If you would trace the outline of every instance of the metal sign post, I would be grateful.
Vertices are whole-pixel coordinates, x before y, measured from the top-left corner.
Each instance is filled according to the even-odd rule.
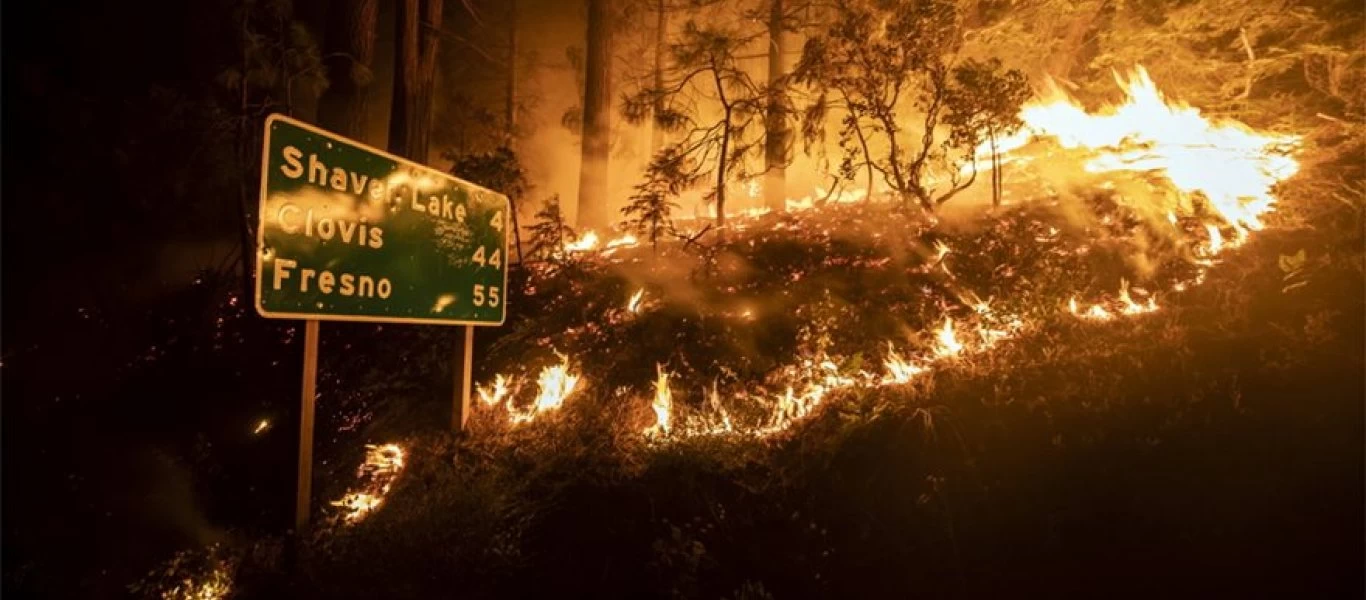
[[[507,197],[436,170],[279,114],[266,119],[263,145],[256,270],[255,307],[262,317],[306,320],[295,527],[301,532],[308,527],[309,516],[319,320],[450,325],[464,325],[464,343],[455,370],[458,381],[451,426],[459,430],[468,420],[473,352],[473,326],[500,326],[506,318],[508,235],[511,206]]]
[[[305,339],[303,365],[297,489],[295,520],[295,532],[303,533],[307,530],[309,523],[311,488],[312,452],[316,392],[318,341],[320,325],[318,320],[305,320]]]
[[[455,432],[462,431],[465,427],[469,417],[470,411],[474,329],[471,325],[464,327],[463,344],[458,340],[452,368],[454,376],[454,383],[452,403],[451,429]]]

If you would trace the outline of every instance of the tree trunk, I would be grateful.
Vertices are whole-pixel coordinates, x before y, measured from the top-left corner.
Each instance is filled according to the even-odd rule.
[[[781,210],[785,207],[786,191],[785,184],[786,152],[789,133],[781,101],[786,91],[786,76],[783,61],[786,45],[783,27],[783,0],[771,0],[768,28],[769,37],[768,60],[768,97],[765,127],[765,205],[772,210]]]
[[[244,82],[239,87],[240,99],[236,154],[238,160],[239,174],[240,234],[240,259],[242,267],[242,300],[253,297],[255,289],[254,271],[256,254],[259,250],[254,239],[256,212],[252,210],[250,185],[260,178],[259,168],[260,158],[254,152],[259,146],[250,128],[257,123],[247,117],[249,106],[248,86]],[[247,73],[249,68],[248,41],[250,12],[243,9],[241,18],[242,54],[241,73]]]
[[[716,219],[719,234],[724,227],[726,222],[725,202],[726,198],[726,168],[728,159],[732,110],[727,104],[724,109],[724,123],[717,169],[715,202],[716,210]],[[721,96],[724,102],[724,96]]]
[[[439,37],[435,31],[441,27],[442,0],[400,0],[397,8],[396,23],[393,109],[391,114],[389,147],[391,151],[420,163],[426,163],[428,159],[436,58]]]
[[[319,100],[317,118],[321,127],[351,138],[366,141],[365,121],[367,104],[366,91],[371,78],[370,71],[374,53],[378,7],[378,0],[342,0],[329,5],[323,41],[323,55],[327,57],[324,62],[329,84]]]
[[[516,0],[508,0],[508,38],[506,108],[506,144],[509,149],[513,148],[516,132],[517,63],[518,49],[518,16]],[[511,212],[512,229],[518,264],[525,265],[520,234],[518,198],[509,197]]]
[[[580,227],[602,227],[609,224],[607,195],[610,105],[611,19],[610,0],[588,0],[588,14],[586,39],[586,72],[582,122],[581,166],[578,194],[577,223]]]
[[[655,39],[653,74],[653,86],[655,90],[662,90],[664,85],[663,79],[664,57],[666,51],[667,29],[667,14],[665,4],[666,0],[658,0]],[[650,153],[652,157],[662,148],[664,141],[664,132],[658,123],[652,123]],[[664,109],[663,95],[659,94],[654,98],[653,113],[656,118]]]
[[[848,114],[849,122],[853,129],[859,142],[867,173],[867,188],[865,201],[871,201],[874,195],[875,183],[875,170],[873,160],[865,133],[862,128],[859,112],[852,107],[847,94],[841,90],[840,93]]]
[[[506,132],[509,148],[515,135],[516,121],[517,71],[518,41],[517,29],[518,21],[517,4],[516,0],[508,0],[509,13],[507,39],[508,47],[507,62],[508,60],[506,102]]]
[[[999,154],[997,147],[995,132],[990,130],[989,134],[991,155],[992,173],[992,195],[993,207],[999,207],[1001,204],[1002,184],[1000,169]]]

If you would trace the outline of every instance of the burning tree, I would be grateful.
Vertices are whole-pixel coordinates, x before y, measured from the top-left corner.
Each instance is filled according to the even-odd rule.
[[[856,0],[835,5],[831,24],[807,40],[795,76],[820,91],[815,107],[806,113],[808,119],[823,120],[827,99],[833,94],[847,114],[839,142],[845,150],[844,175],[851,178],[854,160],[861,154],[866,167],[881,174],[886,184],[906,202],[914,199],[925,212],[931,212],[976,181],[976,148],[983,142],[1020,126],[1015,116],[1028,94],[1024,76],[1020,71],[1002,71],[999,61],[954,63],[961,34],[958,11],[952,2],[937,0],[886,4]],[[901,123],[912,108],[921,115],[919,131],[906,131]],[[820,123],[808,123],[803,130],[809,135],[820,130]],[[855,148],[850,143],[856,135],[859,143]]]
[[[672,179],[664,188],[677,192],[708,175],[714,175],[714,189],[706,196],[715,203],[717,225],[725,225],[726,186],[731,181],[745,178],[744,166],[747,158],[764,147],[763,124],[770,94],[738,64],[737,51],[752,40],[737,30],[719,26],[701,25],[691,20],[685,24],[677,42],[670,46],[671,66],[659,80],[661,85],[646,88],[625,98],[623,114],[631,122],[640,123],[652,116],[657,128],[682,134],[681,138],[660,152],[659,157],[668,157],[661,163],[687,168],[656,169],[653,162],[651,178],[667,175]],[[715,106],[704,106],[702,101],[713,101]]]

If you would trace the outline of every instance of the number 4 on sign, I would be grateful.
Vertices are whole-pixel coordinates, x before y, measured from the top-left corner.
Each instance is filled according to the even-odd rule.
[[[496,249],[486,260],[485,253],[485,247],[481,246],[476,249],[471,260],[481,266],[492,266],[495,268],[501,268],[501,249]]]
[[[494,216],[490,222],[490,226],[494,228],[497,231],[501,232],[504,230],[503,215],[502,211],[498,211]]]

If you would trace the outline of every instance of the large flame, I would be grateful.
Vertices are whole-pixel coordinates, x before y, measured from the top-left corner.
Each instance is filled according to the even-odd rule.
[[[1236,121],[1212,121],[1184,102],[1168,100],[1141,65],[1125,76],[1115,73],[1115,81],[1125,94],[1125,101],[1091,114],[1051,80],[1044,96],[1025,105],[1019,115],[1026,125],[1020,133],[996,143],[1002,155],[1024,146],[1035,137],[1053,138],[1064,148],[1089,150],[1093,152],[1083,167],[1090,173],[1137,171],[1161,173],[1184,195],[1202,195],[1219,219],[1241,233],[1262,228],[1261,216],[1274,208],[1273,186],[1298,171],[1298,162],[1282,150],[1298,144],[1298,136],[1258,132]]]

